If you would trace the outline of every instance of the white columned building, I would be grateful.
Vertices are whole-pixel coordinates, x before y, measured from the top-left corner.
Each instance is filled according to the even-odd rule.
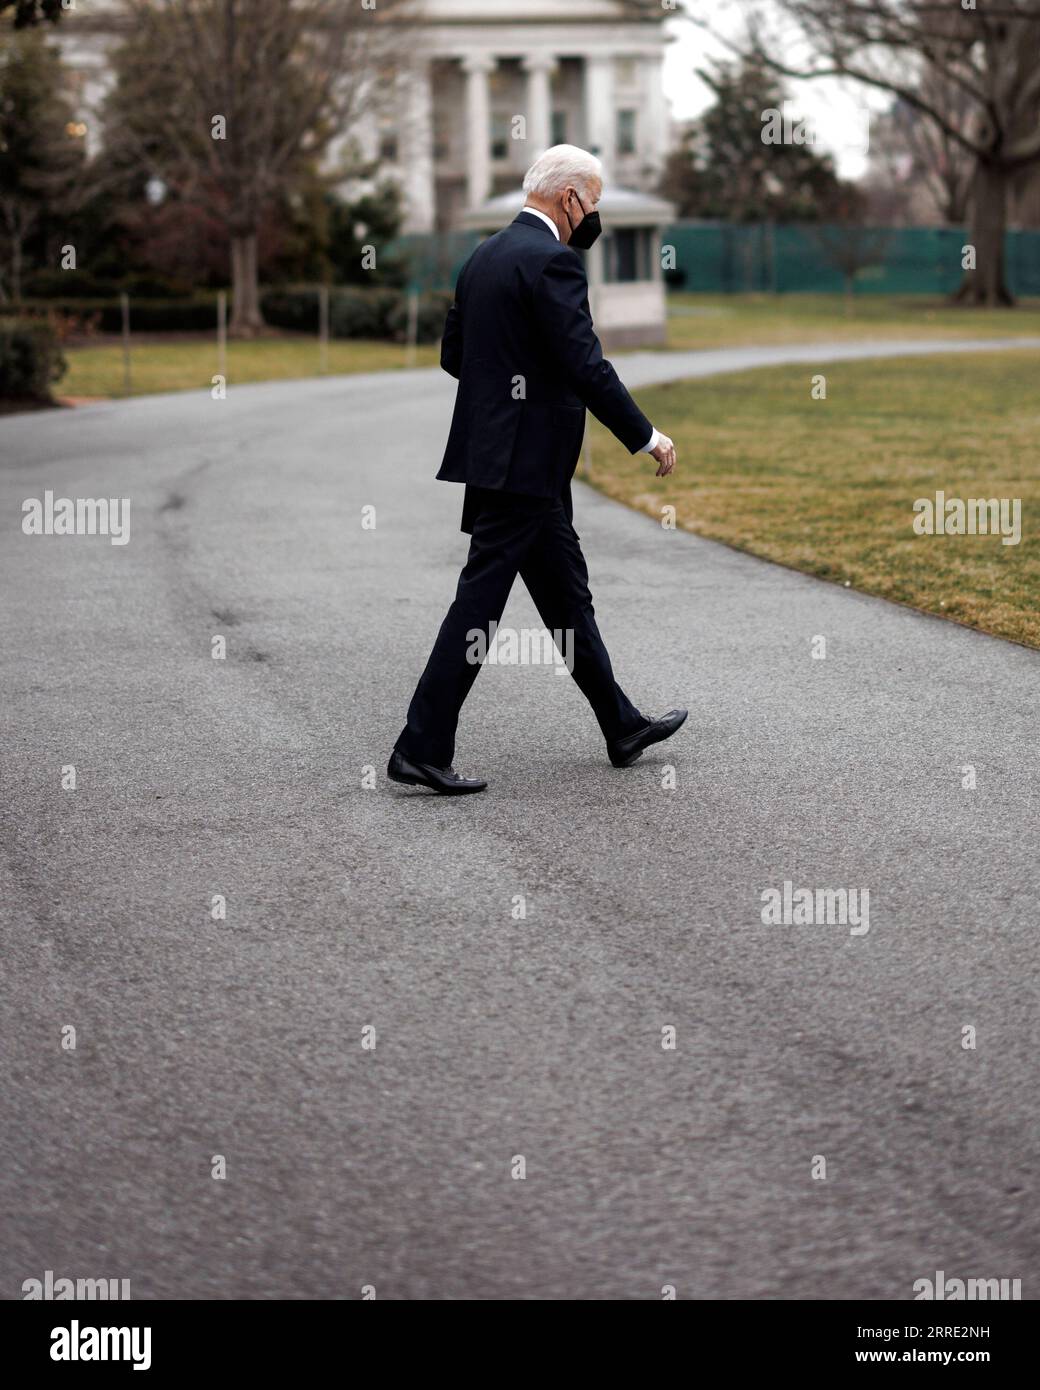
[[[617,150],[616,130],[617,108],[615,92],[615,54],[609,51],[591,53],[585,61],[584,109],[585,113],[585,134],[587,143],[603,160],[609,172],[614,170]]]
[[[491,123],[490,76],[496,65],[493,57],[487,53],[475,52],[466,55],[461,61],[466,77],[466,117],[467,139],[466,181],[467,201],[472,207],[481,204],[490,194],[492,176],[490,138]],[[488,132],[486,139],[478,138],[481,131]]]
[[[421,55],[399,69],[397,81],[400,96],[399,109],[402,113],[404,127],[401,133],[401,143],[408,152],[402,183],[403,200],[411,221],[420,230],[431,230],[435,197],[433,130],[433,94],[430,62]],[[429,209],[429,216],[424,215],[424,209]]]
[[[533,148],[548,148],[552,142],[552,76],[557,66],[555,58],[545,53],[526,54],[521,60],[524,70],[528,75],[526,123],[526,136]]]
[[[334,143],[329,162],[336,164],[351,154],[377,163],[380,174],[397,180],[402,190],[405,232],[457,229],[468,213],[495,195],[516,187],[525,168],[551,143],[569,142],[590,148],[604,159],[610,183],[646,192],[654,191],[670,141],[669,114],[661,86],[669,12],[660,6],[624,0],[415,0],[413,16],[401,32],[391,103],[372,103]],[[119,0],[93,0],[69,11],[52,35],[62,48],[91,145],[97,128],[96,106],[111,80],[107,54],[120,38]],[[373,93],[384,86],[382,74],[374,74]]]
[[[385,170],[398,178],[404,192],[406,232],[454,229],[491,196],[515,187],[527,166],[549,145],[566,141],[591,149],[604,160],[611,183],[646,192],[655,190],[670,141],[670,122],[661,80],[669,14],[663,7],[635,5],[617,0],[420,0],[420,33],[408,36],[408,48],[422,53],[430,66],[429,122],[398,142],[398,159]]]

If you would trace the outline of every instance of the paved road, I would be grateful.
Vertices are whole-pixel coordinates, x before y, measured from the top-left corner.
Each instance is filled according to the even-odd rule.
[[[188,394],[0,420],[5,663],[0,975],[4,1069],[0,1196],[6,1216],[0,1294],[17,1298],[27,1277],[129,1277],[134,1297],[355,1297],[369,1283],[385,1298],[657,1298],[668,1283],[683,1297],[912,1298],[914,1280],[933,1275],[1022,1278],[1025,1298],[1038,1291],[1037,1116],[1038,654],[788,572],[655,523],[581,489],[576,508],[603,629],[625,688],[648,711],[691,706],[681,738],[624,774],[610,769],[581,696],[545,666],[485,669],[464,716],[458,766],[490,777],[489,795],[451,802],[387,786],[384,762],[464,556],[459,490],[432,481],[452,399],[447,378],[421,373],[234,388],[226,403]],[[21,535],[20,502],[48,488],[67,496],[131,496],[131,542]],[[762,924],[762,891],[793,885],[870,889],[869,927]],[[632,382],[794,358],[791,349],[634,358]],[[535,626],[534,608],[518,586],[505,622]],[[813,363],[853,354],[844,344],[798,354]],[[211,919],[212,895],[227,895],[227,922]],[[827,659],[810,659],[813,636],[827,636]],[[227,637],[227,660],[211,659],[213,635]],[[376,530],[360,529],[362,506],[376,506]]]

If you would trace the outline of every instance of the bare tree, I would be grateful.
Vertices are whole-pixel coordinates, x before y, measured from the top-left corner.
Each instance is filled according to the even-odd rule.
[[[855,279],[860,272],[884,264],[892,234],[887,229],[869,228],[854,220],[849,219],[825,226],[811,227],[807,230],[825,262],[842,275],[844,289],[846,314],[851,315],[854,310]]]
[[[742,0],[748,28],[745,41],[735,46],[781,74],[793,78],[846,77],[893,94],[931,123],[940,139],[932,155],[938,157],[944,145],[964,151],[971,159],[971,181],[967,199],[975,266],[967,271],[956,298],[985,305],[1011,304],[1005,273],[1004,241],[1011,184],[1040,161],[1040,0],[880,0],[773,0],[773,7],[788,23],[787,33],[779,34],[761,0]],[[801,50],[806,58],[777,57]]]
[[[964,223],[968,219],[974,166],[973,156],[949,134],[949,130],[968,126],[971,116],[970,99],[960,87],[942,81],[936,73],[928,71],[922,78],[921,89],[927,100],[944,113],[944,124],[939,124],[902,100],[897,100],[889,114],[887,130],[891,141],[901,145],[910,158],[908,177],[925,185],[943,221],[950,225]]]
[[[205,205],[225,226],[229,240],[233,301],[231,332],[248,337],[261,327],[257,265],[257,234],[263,211],[294,190],[364,110],[393,97],[392,59],[405,42],[404,26],[413,11],[407,0],[124,0],[130,23],[123,52],[115,59],[119,80],[106,108],[106,146],[113,159],[132,159],[181,199]]]

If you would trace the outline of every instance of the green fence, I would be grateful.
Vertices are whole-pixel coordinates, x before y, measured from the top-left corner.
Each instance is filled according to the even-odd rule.
[[[844,268],[851,269],[856,293],[948,295],[956,289],[962,277],[961,260],[968,233],[962,228],[866,228],[806,224],[750,225],[684,221],[663,229],[661,245],[675,247],[675,270],[668,277],[673,287],[708,293],[841,293],[845,286]],[[463,263],[480,238],[473,233],[401,237],[393,246],[409,260],[412,282],[421,289],[451,288]],[[1006,240],[1009,286],[1017,296],[1040,296],[1040,231],[1009,231]]]
[[[410,287],[425,291],[441,289],[453,289],[461,267],[482,238],[475,232],[452,233],[421,235],[415,234],[399,237],[386,248],[386,254],[394,259],[401,257],[409,267],[408,281]]]
[[[853,274],[856,293],[949,295],[962,280],[962,254],[969,235],[964,228],[892,228],[797,224],[745,226],[715,223],[682,222],[665,229],[663,244],[675,246],[676,275],[669,278],[686,290],[719,293],[840,293],[844,287],[846,269]],[[1009,285],[1014,295],[1040,295],[1040,231],[1011,231],[1006,236]]]

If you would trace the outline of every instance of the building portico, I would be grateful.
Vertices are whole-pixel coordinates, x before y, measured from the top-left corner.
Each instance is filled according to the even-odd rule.
[[[398,142],[397,175],[406,193],[405,231],[424,232],[457,226],[466,212],[515,185],[526,167],[550,144],[565,142],[579,144],[601,156],[613,181],[641,190],[655,187],[669,144],[669,117],[662,89],[662,68],[666,39],[663,8],[640,9],[618,0],[513,0],[507,7],[498,0],[424,0],[422,35],[412,48],[407,77],[423,95],[409,106],[414,120]]]

